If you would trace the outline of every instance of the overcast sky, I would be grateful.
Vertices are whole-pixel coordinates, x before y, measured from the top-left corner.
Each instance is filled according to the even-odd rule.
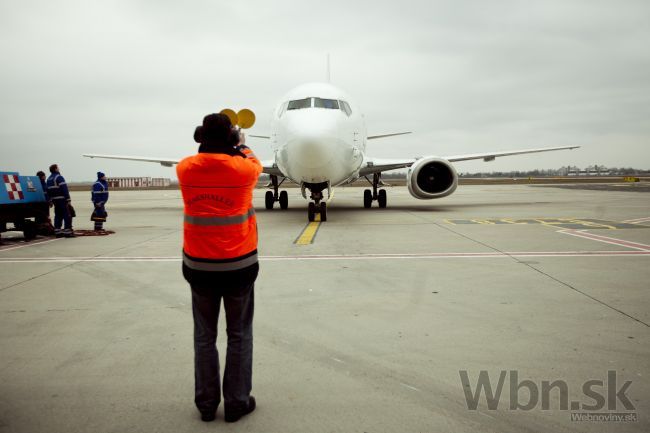
[[[92,180],[99,169],[113,176],[175,177],[175,170],[154,164],[82,158],[83,152],[178,157],[196,152],[192,132],[205,113],[250,107],[259,118],[251,133],[268,134],[271,111],[282,95],[297,84],[326,79],[326,53],[330,52],[332,82],[350,93],[364,109],[370,135],[412,129],[414,135],[370,141],[369,155],[381,157],[444,155],[545,146],[582,145],[579,150],[456,164],[460,172],[545,168],[597,164],[650,168],[650,1],[600,1],[596,0],[484,1],[228,1],[16,1],[0,0],[0,169],[32,174],[56,161],[69,181]],[[248,143],[262,159],[272,157],[268,141],[250,138]]]

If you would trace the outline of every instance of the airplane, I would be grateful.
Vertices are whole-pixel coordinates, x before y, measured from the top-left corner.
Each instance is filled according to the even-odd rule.
[[[265,197],[265,208],[271,210],[277,201],[281,209],[288,209],[288,195],[286,190],[280,191],[280,186],[287,180],[300,185],[303,197],[307,200],[307,189],[310,195],[307,211],[309,221],[314,221],[317,213],[322,221],[327,221],[327,203],[324,199],[324,191],[328,191],[328,199],[332,194],[332,188],[350,183],[365,177],[373,187],[363,192],[363,208],[370,208],[375,200],[380,208],[387,207],[387,193],[380,178],[383,172],[396,169],[407,168],[407,187],[411,195],[418,199],[436,199],[448,196],[456,190],[458,183],[458,174],[452,163],[462,161],[481,159],[491,161],[497,157],[580,148],[580,146],[567,146],[440,156],[428,156],[413,158],[382,159],[369,157],[366,153],[367,141],[411,133],[401,132],[376,135],[367,135],[365,120],[359,107],[347,93],[330,83],[316,82],[300,85],[283,96],[273,113],[270,135],[248,135],[252,137],[271,140],[274,159],[262,161],[263,171],[271,177]],[[85,157],[154,162],[170,167],[178,163],[178,159],[114,155],[84,154]],[[240,111],[241,121],[232,110],[222,110],[241,128],[249,128],[254,122],[254,114],[249,110]]]

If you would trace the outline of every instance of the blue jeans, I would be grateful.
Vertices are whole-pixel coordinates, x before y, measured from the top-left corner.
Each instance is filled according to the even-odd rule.
[[[191,284],[194,326],[195,374],[195,404],[201,412],[216,410],[221,400],[220,383],[219,355],[216,345],[218,319],[221,301],[223,298],[227,327],[227,350],[223,384],[223,392],[224,402],[227,410],[236,410],[241,407],[247,407],[252,385],[252,371],[253,337],[252,328],[254,304],[254,283],[240,287],[221,288],[217,282],[211,287],[204,285]]]

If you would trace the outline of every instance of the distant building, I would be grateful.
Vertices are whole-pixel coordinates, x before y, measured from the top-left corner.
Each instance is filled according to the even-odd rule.
[[[111,177],[107,179],[109,188],[144,188],[165,187],[169,187],[172,181],[168,178],[137,177]]]
[[[585,169],[581,169],[577,167],[572,167],[570,166],[560,169],[561,172],[565,172],[567,176],[604,176],[611,175],[612,171],[604,166],[594,165],[593,166],[589,166]]]

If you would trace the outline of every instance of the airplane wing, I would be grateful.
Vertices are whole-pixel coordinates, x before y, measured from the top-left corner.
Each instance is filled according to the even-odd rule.
[[[167,167],[171,167],[180,161],[177,159],[172,159],[149,157],[132,156],[118,155],[90,154],[83,154],[84,157],[93,158],[111,159],[124,160],[160,163],[163,166]]]
[[[562,150],[568,150],[578,148],[581,146],[562,146],[558,147],[553,147],[529,149],[508,151],[490,152],[473,154],[457,155],[442,157],[450,162],[454,162],[478,159],[482,159],[487,162],[493,160],[497,157],[507,156],[523,154],[544,152]]]
[[[506,151],[490,152],[460,155],[444,156],[440,157],[450,162],[454,162],[479,159],[486,161],[491,161],[498,157],[524,154],[573,149],[581,147],[579,146],[562,146],[560,147],[553,147]],[[400,168],[405,168],[410,166],[419,158],[401,159],[391,159],[367,158],[358,175],[362,176]]]
[[[148,162],[154,162],[166,167],[171,167],[179,162],[181,160],[179,159],[157,158],[153,157],[132,156],[116,155],[91,154],[83,154],[84,157],[93,158],[111,159]],[[275,164],[273,160],[264,160],[260,161],[263,167],[263,172],[267,174],[279,176],[284,176]]]
[[[368,140],[383,138],[397,136],[402,135],[411,134],[410,130],[409,132],[388,133],[386,134],[376,135],[372,135],[367,137]]]

